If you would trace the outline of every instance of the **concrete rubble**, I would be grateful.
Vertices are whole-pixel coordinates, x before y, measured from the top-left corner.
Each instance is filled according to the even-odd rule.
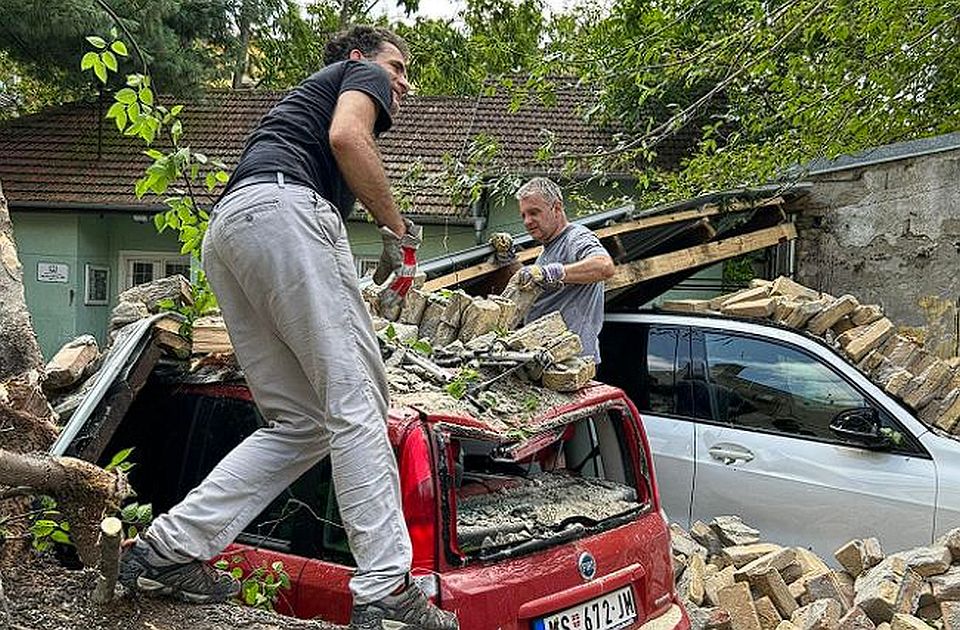
[[[514,477],[509,485],[494,491],[460,497],[457,507],[457,527],[458,543],[463,552],[491,551],[497,548],[540,539],[548,539],[564,531],[571,521],[593,523],[638,509],[635,490],[619,483],[593,478],[574,477],[563,473],[545,472],[526,478]]]
[[[917,630],[935,628],[960,630],[960,527],[951,531],[930,545],[885,555],[877,538],[854,540],[837,549],[831,562],[835,568],[803,547],[790,548],[757,539],[739,544],[729,539],[728,531],[751,531],[736,516],[716,517],[711,523],[695,522],[688,533],[676,524],[670,526],[678,592],[690,615],[693,630]]]
[[[765,319],[821,338],[882,389],[899,399],[924,423],[960,437],[960,368],[957,361],[946,361],[935,356],[886,318],[880,305],[862,304],[852,295],[845,295],[838,298],[803,286],[784,276],[772,281],[755,280],[750,288],[707,300],[684,300],[666,301],[660,306],[665,310],[699,313],[718,313],[726,315]]]

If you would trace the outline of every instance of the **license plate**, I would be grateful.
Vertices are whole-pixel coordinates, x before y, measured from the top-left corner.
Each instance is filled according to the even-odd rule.
[[[533,625],[534,630],[613,630],[627,626],[637,618],[637,613],[632,588],[628,586],[535,621]]]

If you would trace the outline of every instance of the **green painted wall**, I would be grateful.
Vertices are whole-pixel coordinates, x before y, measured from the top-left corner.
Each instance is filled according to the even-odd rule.
[[[93,334],[102,345],[105,341],[109,311],[115,306],[119,279],[119,255],[122,250],[175,252],[179,249],[173,234],[157,235],[152,223],[142,224],[134,222],[131,215],[22,212],[12,214],[15,238],[24,271],[24,290],[38,340],[45,357],[49,360],[63,344],[82,334]],[[85,305],[85,274],[87,265],[105,266],[109,268],[109,305]],[[38,278],[38,263],[60,263],[69,266],[68,283],[41,282]]]
[[[78,242],[78,221],[76,216],[60,214],[13,214],[14,235],[23,269],[24,290],[33,325],[45,357],[49,359],[59,346],[75,337],[76,325],[76,306],[78,299],[82,302],[82,267],[79,263],[77,250]],[[38,266],[42,263],[53,263],[67,266],[67,282],[43,282],[38,279]]]

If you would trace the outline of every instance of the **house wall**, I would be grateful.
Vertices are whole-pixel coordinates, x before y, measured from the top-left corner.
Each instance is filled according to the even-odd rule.
[[[173,234],[157,235],[152,223],[138,224],[128,215],[25,212],[13,211],[11,215],[14,226],[14,233],[24,270],[24,291],[38,339],[45,358],[49,360],[63,344],[82,334],[93,334],[101,345],[105,342],[109,312],[116,303],[119,274],[119,252],[123,250],[158,251],[177,252],[179,247]],[[106,305],[85,305],[85,269],[87,265],[108,266],[110,304]],[[69,270],[66,283],[40,281],[37,267],[40,262],[66,264]]]
[[[76,336],[76,305],[78,298],[82,301],[82,278],[77,251],[78,222],[75,216],[51,214],[29,214],[11,213],[15,238],[23,270],[24,291],[28,309],[44,356],[49,359],[60,345]],[[38,280],[38,267],[39,263],[53,263],[66,266],[66,282],[47,282]]]
[[[814,176],[812,192],[792,209],[798,210],[797,277],[800,282],[835,295],[851,293],[864,303],[879,303],[895,325],[913,327],[927,326],[927,346],[943,356],[957,355],[957,308],[960,293],[960,150],[946,152]]]

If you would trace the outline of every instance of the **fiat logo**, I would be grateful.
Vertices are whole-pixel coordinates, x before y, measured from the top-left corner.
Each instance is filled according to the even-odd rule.
[[[595,577],[597,568],[595,558],[588,552],[584,552],[579,556],[578,563],[579,572],[583,579],[589,581]]]

